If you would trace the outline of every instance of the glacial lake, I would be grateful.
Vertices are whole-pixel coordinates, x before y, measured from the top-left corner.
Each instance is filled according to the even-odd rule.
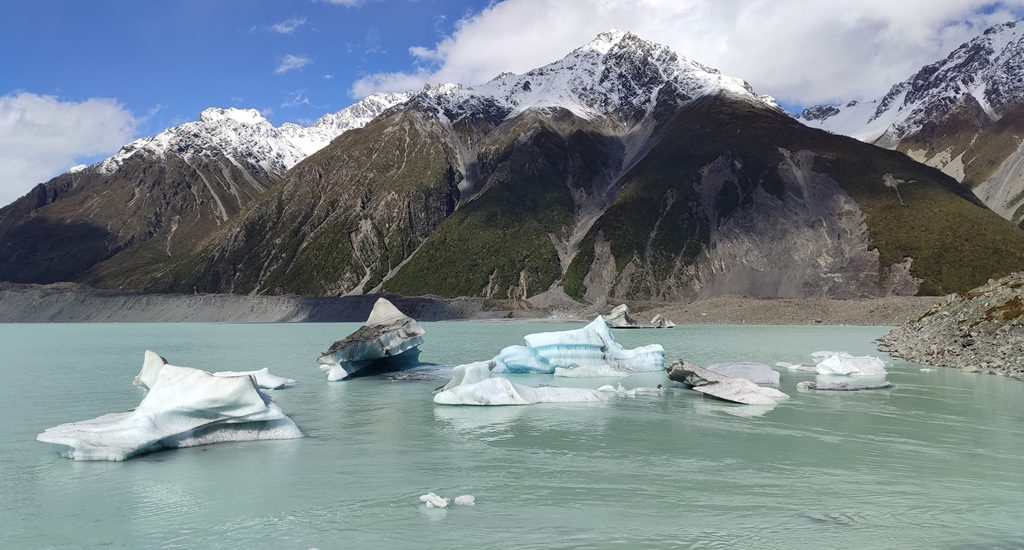
[[[718,402],[678,387],[659,397],[613,398],[603,403],[480,408],[434,406],[430,391],[444,382],[445,366],[486,359],[532,332],[576,328],[581,325],[526,322],[423,322],[427,333],[420,360],[441,365],[408,372],[438,379],[396,381],[381,376],[327,384],[314,359],[318,353],[355,328],[357,324],[126,324],[0,325],[0,419],[0,548],[549,548],[1018,548],[1024,545],[1024,382],[945,369],[922,373],[918,364],[890,362],[891,391],[798,394],[795,385],[813,374],[783,372],[781,389],[792,396],[771,411]],[[264,367],[299,382],[292,388],[269,392],[308,435],[301,440],[233,443],[155,453],[121,463],[72,461],[59,456],[58,447],[34,441],[44,428],[135,407],[144,393],[130,384],[148,347],[176,364],[214,370],[246,370]],[[702,364],[726,360],[799,362],[818,349],[870,353],[885,327],[697,326],[660,330],[617,330],[614,335],[627,347],[650,343],[664,344],[668,359],[683,357]],[[509,376],[520,383],[590,387],[620,383],[629,388],[667,382],[664,373],[641,373],[622,379],[573,379],[544,376]],[[443,496],[476,495],[477,506],[427,510],[417,499],[430,490]]]

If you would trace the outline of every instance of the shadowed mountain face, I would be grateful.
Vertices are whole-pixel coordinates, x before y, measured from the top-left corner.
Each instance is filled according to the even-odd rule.
[[[894,85],[886,95],[874,101],[852,102],[845,105],[812,107],[801,115],[801,120],[810,125],[902,151],[916,160],[940,169],[972,190],[994,211],[1015,223],[1024,223],[1024,92],[1024,23],[1014,22],[995,26],[955,50],[944,59],[923,68],[905,81]]]
[[[448,85],[427,89],[385,112],[364,127],[351,130],[289,170],[279,182],[220,217],[188,211],[175,215],[211,221],[205,241],[199,231],[177,252],[173,238],[157,231],[157,245],[171,239],[169,255],[149,264],[153,248],[127,253],[140,240],[123,238],[115,223],[77,248],[95,261],[79,278],[99,284],[141,287],[158,291],[341,295],[385,291],[413,295],[467,296],[599,300],[607,297],[672,300],[731,293],[759,296],[860,296],[952,292],[1024,267],[1024,232],[990,211],[956,181],[901,154],[803,126],[742,82],[627,33],[609,32],[554,63],[522,75],[503,75],[474,89]],[[97,184],[71,186],[83,196],[82,205],[98,202]],[[150,194],[165,192],[154,183]]]

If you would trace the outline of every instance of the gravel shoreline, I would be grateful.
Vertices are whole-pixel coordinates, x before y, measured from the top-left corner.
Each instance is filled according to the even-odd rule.
[[[213,294],[181,295],[95,289],[72,284],[22,285],[2,283],[0,287],[0,322],[363,322],[378,295],[336,297],[268,296]],[[659,312],[678,324],[770,324],[897,325],[918,317],[945,298],[930,297],[898,297],[844,300],[828,299],[763,299],[734,296],[719,296],[691,303],[628,303],[635,317],[645,323]],[[476,298],[445,299],[436,297],[404,297],[387,295],[398,307],[417,320],[426,321],[469,319],[522,319],[564,321],[590,321],[597,313],[607,313],[611,306],[586,306],[570,302],[546,307],[533,307],[522,302]]]

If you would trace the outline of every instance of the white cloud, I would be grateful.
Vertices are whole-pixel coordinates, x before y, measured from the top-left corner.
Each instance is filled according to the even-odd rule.
[[[371,74],[355,83],[351,93],[359,98],[375,91],[417,89],[426,83],[459,82],[470,85],[486,81],[503,71],[522,72],[555,60],[609,28],[620,28],[672,47],[679,53],[749,81],[761,93],[769,93],[784,101],[805,104],[836,99],[876,97],[927,63],[933,62],[992,24],[1013,19],[1024,7],[1024,0],[832,0],[826,1],[788,0],[559,0],[501,0],[457,22],[455,31],[431,47],[415,46],[408,50],[419,68],[409,72]]]
[[[281,105],[282,108],[288,108],[297,107],[305,105],[310,105],[310,101],[306,95],[304,88],[293,92],[288,92],[288,97]]]
[[[0,97],[0,207],[25,194],[35,185],[61,173],[81,159],[114,152],[133,137],[140,120],[118,102],[112,99],[93,98],[81,102],[63,101],[56,97],[23,92],[18,92]]]
[[[304,17],[293,17],[274,24],[270,27],[272,31],[281,34],[290,34],[306,23],[307,19]]]
[[[348,7],[356,7],[360,6],[369,0],[321,0],[324,2],[330,4],[338,5],[342,5]]]
[[[275,71],[278,74],[282,74],[294,70],[299,69],[313,62],[312,59],[305,56],[298,56],[290,54],[286,54],[282,59]]]

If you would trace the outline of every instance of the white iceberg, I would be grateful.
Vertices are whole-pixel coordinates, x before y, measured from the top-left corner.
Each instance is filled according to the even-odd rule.
[[[590,365],[572,368],[556,367],[553,374],[558,377],[581,378],[620,377],[628,377],[630,373],[605,364],[600,365]]]
[[[672,328],[676,326],[675,323],[670,320],[662,314],[656,314],[652,319],[650,323],[653,328]]]
[[[831,352],[823,351],[810,354],[815,362],[815,370],[818,374],[829,375],[874,376],[884,376],[886,372],[884,361],[876,357],[868,356],[854,356],[845,352]]]
[[[269,396],[259,390],[250,376],[217,377],[201,370],[164,364],[157,372],[155,380],[149,379],[149,391],[135,411],[108,414],[89,420],[65,424],[46,430],[36,438],[40,441],[69,447],[64,456],[78,460],[122,460],[141,454],[165,448],[186,447],[221,442],[300,438],[303,433]]]
[[[605,385],[598,388],[598,391],[613,394],[620,397],[624,397],[635,398],[639,396],[660,396],[665,393],[665,389],[660,384],[656,387],[639,387],[631,389],[627,389],[619,383],[617,386]]]
[[[640,326],[635,319],[631,317],[629,308],[626,304],[622,304],[613,308],[609,314],[602,316],[605,322],[612,328],[639,328]]]
[[[246,371],[224,371],[211,373],[215,377],[229,377],[246,376],[251,377],[259,389],[279,389],[296,384],[294,380],[281,377],[270,373],[268,368]],[[145,353],[143,367],[133,381],[133,384],[148,389],[154,384],[162,368],[168,364],[166,359],[152,351],[146,349]]]
[[[424,503],[427,508],[447,508],[451,499],[441,497],[431,492],[427,494],[419,497],[420,502]]]
[[[375,302],[373,309],[364,325],[343,339],[335,342],[319,359],[319,363],[328,371],[327,381],[337,381],[359,375],[371,374],[399,370],[418,365],[419,346],[423,343],[424,331],[415,320],[405,315],[384,297]]]
[[[494,372],[554,374],[556,369],[589,369],[593,372],[597,369],[616,370],[628,373],[662,370],[664,363],[664,348],[657,344],[643,346],[633,349],[626,349],[616,342],[603,318],[599,316],[583,328],[572,330],[531,334],[524,337],[526,346],[512,346],[505,348],[494,359]]]
[[[454,367],[451,380],[437,391],[433,399],[435,403],[447,405],[475,405],[479,406],[502,405],[529,405],[539,403],[565,403],[602,401],[606,398],[601,392],[590,389],[568,388],[544,386],[534,387],[514,383],[503,377],[491,377],[492,362],[477,362]]]
[[[761,363],[747,362],[724,362],[712,364],[706,367],[708,370],[734,378],[742,378],[750,381],[756,384],[768,384],[777,385],[780,381],[780,374],[769,366]]]
[[[467,506],[475,506],[475,496],[471,495],[463,495],[455,497],[454,502],[456,505]]]

